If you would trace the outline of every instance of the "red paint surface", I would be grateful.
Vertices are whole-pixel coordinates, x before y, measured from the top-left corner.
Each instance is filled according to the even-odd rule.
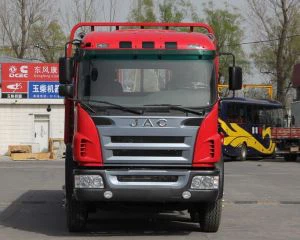
[[[95,48],[98,43],[110,43],[110,49],[115,49],[119,48],[119,41],[132,41],[134,48],[141,48],[141,41],[155,41],[155,48],[162,49],[162,42],[172,42],[177,41],[179,49],[187,49],[187,44],[194,44],[199,43],[204,48],[208,50],[215,50],[216,41],[212,41],[205,35],[194,31],[199,28],[204,29],[210,34],[214,33],[211,27],[204,23],[139,23],[117,22],[114,23],[110,22],[81,22],[74,26],[70,35],[70,41],[74,40],[75,34],[78,29],[82,27],[90,27],[91,31],[85,36],[83,46],[89,41],[91,44],[91,48]],[[114,27],[117,29],[123,29],[110,32],[95,32],[93,31],[95,27]],[[189,28],[190,32],[179,32],[168,30],[170,28],[183,28],[181,27]],[[69,58],[72,54],[72,44],[68,44],[67,55]],[[124,30],[124,29],[130,27],[131,29]],[[150,30],[149,28],[155,28]]]
[[[200,49],[211,50],[215,50],[215,46],[213,42],[207,35],[195,32],[179,32],[168,30],[156,30],[150,29],[142,30],[138,30],[123,30],[111,32],[91,32],[87,33],[83,40],[84,44],[88,42],[90,47],[84,47],[87,49],[100,49],[96,46],[99,44],[108,44],[108,47],[105,49],[119,49],[119,42],[123,41],[132,43],[132,49],[143,49],[142,44],[144,42],[154,42],[154,49],[165,49],[165,42],[177,42],[177,49],[190,49],[189,45],[196,45]]]
[[[292,127],[290,128],[274,127],[272,128],[271,129],[271,135],[273,139],[280,139],[297,138],[295,139],[300,138],[300,128]]]
[[[108,47],[103,49],[119,49],[119,41],[128,41],[132,42],[132,48],[138,49],[142,49],[142,42],[154,42],[154,49],[165,49],[165,42],[177,42],[177,49],[190,49],[188,45],[198,45],[198,49],[209,50],[216,50],[216,40],[210,39],[207,35],[194,31],[198,28],[206,29],[208,33],[213,34],[213,30],[209,25],[202,23],[115,23],[93,22],[83,22],[74,26],[70,35],[70,41],[74,40],[76,31],[82,27],[90,27],[92,30],[85,35],[81,48],[92,49],[98,48],[97,44],[108,44]],[[77,131],[73,138],[75,159],[79,160],[81,166],[98,166],[103,164],[102,159],[100,142],[97,129],[89,115],[78,105],[77,110]],[[213,167],[215,163],[219,161],[221,157],[221,137],[218,132],[218,104],[216,104],[204,120],[199,128],[195,145],[193,164],[194,167]],[[80,156],[79,147],[82,139],[87,142],[88,156]],[[190,28],[190,32],[178,32],[168,29],[172,28],[179,28],[186,27]],[[111,26],[117,29],[111,32],[101,32],[99,27],[109,27]],[[67,57],[72,57],[72,44],[69,44],[67,50]],[[73,114],[66,114],[66,122],[71,122]],[[72,135],[68,129],[65,136],[65,142]],[[217,57],[215,61],[217,76],[219,61]],[[210,152],[213,144],[214,152],[213,157]],[[71,106],[66,104],[66,110]],[[132,29],[123,29],[127,27]]]
[[[76,131],[73,140],[73,150],[74,160],[76,160],[80,166],[99,166],[103,165],[100,140],[99,136],[98,131],[93,121],[87,112],[77,103],[75,115],[76,113],[77,115],[75,126]],[[81,149],[83,141],[85,143],[86,149],[85,154],[82,154]]]
[[[197,134],[197,138],[195,143],[194,150],[193,167],[202,167],[207,164],[211,164],[210,166],[219,161],[221,157],[221,137],[218,131],[218,123],[217,125],[218,117],[218,103],[216,103],[212,110],[202,122]],[[214,155],[212,158],[210,154],[211,142],[213,142],[214,146]]]

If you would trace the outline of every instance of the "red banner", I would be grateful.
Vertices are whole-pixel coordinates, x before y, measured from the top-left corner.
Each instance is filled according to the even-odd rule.
[[[22,81],[22,82],[31,81],[58,81],[59,77],[58,72],[58,64],[54,63],[3,63],[2,66],[2,77],[3,83],[7,81],[11,81],[15,83]]]
[[[7,93],[27,93],[28,91],[28,82],[26,81],[3,81],[2,84],[2,92]]]

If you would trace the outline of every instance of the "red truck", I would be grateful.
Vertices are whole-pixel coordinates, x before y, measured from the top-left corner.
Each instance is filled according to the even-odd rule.
[[[219,58],[216,47],[216,42],[211,27],[203,23],[112,23],[84,22],[76,25],[71,31],[70,40],[66,45],[65,57],[60,58],[59,64],[60,86],[60,95],[65,97],[65,141],[66,145],[65,178],[67,223],[69,231],[80,231],[84,229],[89,212],[98,209],[112,210],[117,206],[135,207],[142,206],[154,211],[173,210],[188,210],[193,221],[198,221],[203,232],[216,232],[219,227],[222,209],[224,166],[221,150],[221,136],[218,131],[218,115],[219,101],[217,92],[218,66]],[[231,90],[240,89],[242,84],[242,69],[233,65],[229,70],[229,84]],[[75,38],[76,33],[83,28],[91,30]],[[112,32],[103,31],[103,27],[114,27]],[[200,33],[199,29],[207,32]]]
[[[295,64],[292,77],[292,85],[297,91],[296,95],[296,99],[291,103],[291,113],[290,117],[287,115],[283,117],[285,120],[285,126],[279,126],[272,128],[272,137],[276,143],[276,153],[283,156],[286,161],[296,161],[298,156],[300,155],[300,64]]]
[[[272,138],[275,140],[276,144],[276,154],[281,155],[283,156],[286,161],[296,161],[297,158],[300,153],[300,127],[275,127],[273,128],[272,129]]]

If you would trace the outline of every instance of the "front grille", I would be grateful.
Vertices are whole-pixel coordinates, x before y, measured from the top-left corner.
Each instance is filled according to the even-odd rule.
[[[189,166],[192,164],[194,144],[199,126],[199,121],[185,121],[187,118],[177,117],[171,117],[167,119],[168,123],[167,127],[144,127],[138,126],[134,127],[130,127],[133,120],[127,117],[119,117],[114,116],[106,118],[111,118],[113,125],[109,126],[104,126],[102,125],[98,127],[102,145],[103,165],[116,167],[117,166],[140,166],[144,167],[159,166]],[[158,117],[151,117],[152,122],[157,122]],[[141,124],[146,120],[137,118]]]
[[[147,176],[133,175],[125,175],[123,176],[117,176],[118,181],[121,182],[177,182],[178,180],[178,176],[169,176],[151,175]]]
[[[158,157],[162,156],[163,157],[178,157],[182,155],[182,151],[180,150],[138,150],[124,149],[121,149],[117,150],[113,150],[113,155],[116,156],[144,156],[148,157],[149,156]]]
[[[184,143],[184,137],[170,136],[112,136],[111,138],[111,142],[114,143]]]

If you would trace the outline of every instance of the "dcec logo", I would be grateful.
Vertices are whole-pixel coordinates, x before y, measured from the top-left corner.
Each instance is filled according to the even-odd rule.
[[[15,66],[10,66],[9,69],[9,77],[12,78],[28,78],[28,66],[22,65],[24,66],[20,66],[19,69]]]

